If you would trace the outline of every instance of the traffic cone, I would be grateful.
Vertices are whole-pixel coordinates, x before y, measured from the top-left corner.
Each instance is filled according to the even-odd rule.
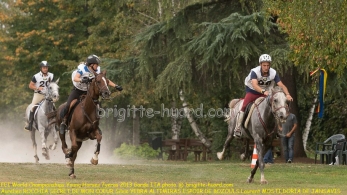
[[[254,168],[256,164],[257,159],[258,161],[258,156],[256,148],[256,146],[254,143],[254,148],[252,156],[251,167],[252,168]]]

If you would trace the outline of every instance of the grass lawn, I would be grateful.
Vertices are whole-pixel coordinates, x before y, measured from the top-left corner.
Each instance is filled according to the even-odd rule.
[[[347,186],[345,181],[347,173],[346,165],[334,166],[315,164],[292,163],[292,164],[277,163],[270,165],[266,165],[265,172],[265,178],[269,181],[267,185],[260,185],[260,171],[256,172],[254,183],[249,184],[245,182],[250,174],[250,163],[235,161],[213,161],[205,162],[181,161],[175,162],[171,161],[151,160],[144,161],[133,161],[123,162],[119,164],[100,164],[96,166],[85,164],[76,164],[75,169],[76,179],[71,179],[68,177],[69,169],[63,164],[43,164],[21,163],[0,163],[0,193],[3,194],[347,194]]]

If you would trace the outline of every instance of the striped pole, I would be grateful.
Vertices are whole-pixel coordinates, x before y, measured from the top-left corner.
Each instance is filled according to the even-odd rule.
[[[258,161],[258,156],[256,148],[256,144],[254,144],[254,148],[252,156],[251,167],[252,168],[254,168],[256,164],[257,159]]]

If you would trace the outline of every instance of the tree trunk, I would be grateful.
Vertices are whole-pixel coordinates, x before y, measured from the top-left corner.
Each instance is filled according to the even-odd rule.
[[[172,115],[171,119],[172,129],[172,139],[179,139],[180,129],[178,129],[178,116],[177,112],[176,103],[174,100],[172,103]]]
[[[180,132],[181,126],[181,118],[179,116],[175,101],[173,101],[172,104],[172,115],[171,119],[172,127],[172,139],[179,139]],[[176,146],[172,146],[172,149],[175,150],[176,148]]]
[[[306,122],[305,128],[303,134],[303,138],[302,136],[303,142],[304,150],[307,151],[307,148],[306,148],[308,136],[310,131],[311,123],[314,113],[316,104],[318,99],[316,96],[313,102],[312,106],[309,113],[309,116]]]
[[[133,134],[132,132],[133,136],[132,143],[134,146],[138,146],[140,143],[140,119],[137,112],[135,112],[136,109],[134,105],[133,108],[134,111],[133,116]]]
[[[186,103],[183,92],[184,91],[180,90],[180,98],[183,103],[183,107],[184,109],[185,115],[187,118],[191,126],[191,127],[196,135],[207,148],[209,148],[211,147],[211,143],[203,134],[198,127],[193,117],[190,112],[190,110],[187,103]]]
[[[300,116],[298,104],[297,99],[296,80],[295,75],[298,75],[296,70],[292,65],[285,73],[282,77],[281,79],[285,86],[288,88],[289,92],[293,98],[294,101],[291,103],[290,112],[296,115],[298,127],[296,131],[295,130],[294,150],[294,157],[307,157],[303,146],[302,133],[300,129]],[[281,158],[285,158],[283,154]]]

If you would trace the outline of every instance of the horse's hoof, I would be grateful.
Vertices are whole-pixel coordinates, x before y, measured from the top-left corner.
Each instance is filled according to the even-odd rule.
[[[56,148],[56,144],[52,145],[50,145],[49,148],[51,150],[55,150]]]
[[[98,164],[98,160],[94,160],[93,157],[90,162],[92,163],[90,164],[97,165]]]
[[[219,160],[223,160],[223,154],[221,152],[217,152],[217,156]]]
[[[248,178],[247,181],[247,183],[252,183],[253,182],[253,178]]]
[[[39,159],[37,155],[34,156],[35,160],[35,163],[39,163]]]
[[[71,179],[76,179],[76,175],[72,174],[70,176]]]
[[[261,184],[268,184],[267,180],[263,180],[262,182],[261,180]]]
[[[50,160],[49,154],[47,148],[42,148],[42,154],[45,158],[46,160]]]

